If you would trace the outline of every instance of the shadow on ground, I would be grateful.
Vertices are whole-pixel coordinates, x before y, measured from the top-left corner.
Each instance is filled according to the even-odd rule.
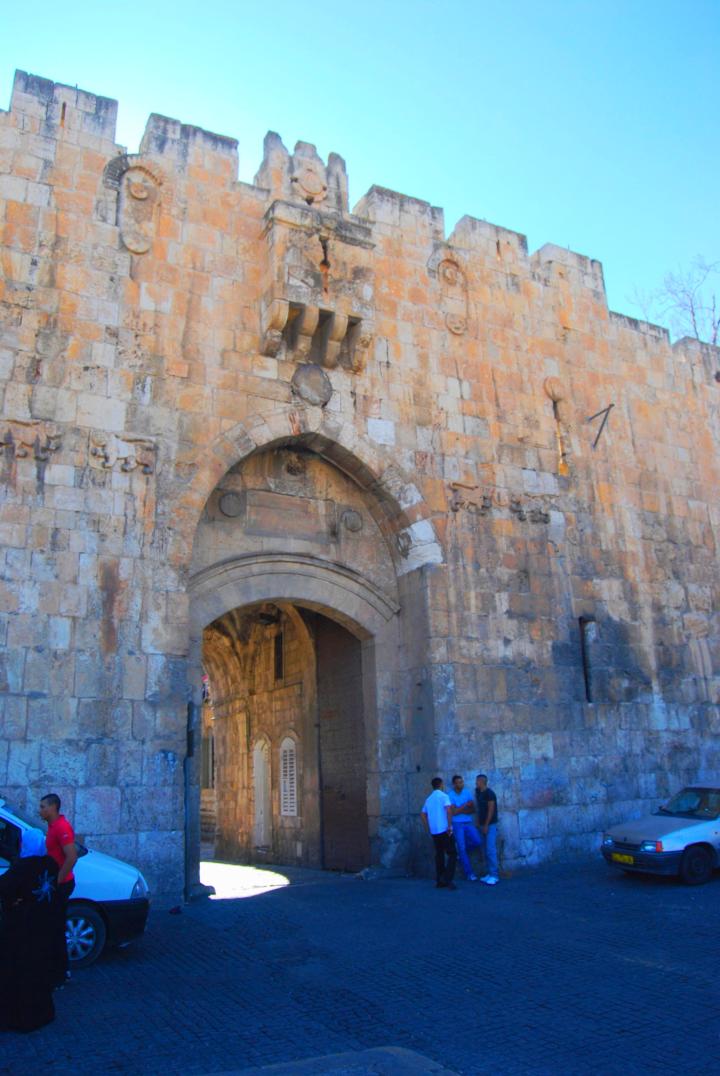
[[[579,865],[553,865],[517,875],[492,888],[460,881],[456,892],[436,890],[432,881],[403,878],[371,880],[292,868],[247,868],[217,863],[206,866],[219,898],[188,904],[176,916],[155,908],[145,938],[78,974],[58,998],[56,1023],[28,1037],[6,1034],[0,1043],[0,1072],[20,1076],[62,1073],[211,1074],[390,1047],[411,1051],[463,1076],[494,1071],[501,1074],[650,1073],[675,1068],[700,1074],[720,1071],[720,1041],[717,1022],[716,921],[720,878],[694,890],[672,880],[626,876],[595,862]]]

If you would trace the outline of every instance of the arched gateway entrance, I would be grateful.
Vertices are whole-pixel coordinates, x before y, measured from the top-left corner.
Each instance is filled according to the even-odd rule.
[[[408,634],[402,605],[417,606],[420,588],[397,571],[402,547],[377,496],[296,436],[253,453],[226,472],[207,502],[195,538],[190,589],[193,653],[197,682],[204,673],[207,687],[203,716],[203,786],[188,810],[198,818],[202,801],[205,832],[214,836],[216,854],[232,859],[358,870],[371,863],[408,865],[419,788],[434,753],[430,715],[403,710],[402,697],[410,678],[417,679],[419,654]],[[415,618],[409,635],[419,637]]]
[[[214,774],[201,795],[206,838],[212,833],[216,854],[222,857],[358,871],[370,863],[368,804],[368,758],[374,747],[366,738],[366,696],[373,691],[373,639],[364,642],[330,617],[312,608],[278,600],[243,606],[214,621],[204,632],[203,659],[212,688],[203,712],[203,747],[214,759]]]

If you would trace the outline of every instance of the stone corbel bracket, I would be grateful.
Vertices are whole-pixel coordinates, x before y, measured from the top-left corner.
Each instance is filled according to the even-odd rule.
[[[312,305],[295,307],[291,312],[295,314],[290,323],[291,332],[290,345],[298,362],[305,362],[308,358],[312,348],[313,338],[318,326],[320,314],[319,307]]]
[[[344,367],[356,373],[364,369],[373,339],[374,307],[374,274],[370,225],[366,222],[335,211],[277,200],[271,204],[266,214],[263,234],[268,253],[264,295],[260,305],[260,352],[274,358],[284,345],[288,358],[301,363],[312,362],[329,369]]]
[[[270,297],[263,305],[261,316],[261,336],[260,353],[266,356],[275,357],[278,353],[283,341],[283,332],[288,320],[290,305],[288,300]]]
[[[347,333],[349,319],[347,314],[332,313],[325,320],[321,329],[319,343],[322,355],[322,364],[328,368],[335,368],[338,364],[341,347]]]
[[[349,335],[349,343],[348,350],[351,370],[355,373],[361,373],[365,368],[370,351],[374,341],[374,328],[371,322],[358,321],[352,328]]]
[[[276,358],[284,342],[290,357],[298,363],[313,361],[329,370],[341,365],[356,373],[363,372],[374,338],[372,323],[335,311],[322,309],[317,306],[292,303],[284,299],[271,298],[262,306],[260,354]]]

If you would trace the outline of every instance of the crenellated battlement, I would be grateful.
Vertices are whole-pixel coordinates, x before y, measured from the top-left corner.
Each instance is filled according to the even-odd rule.
[[[118,101],[17,70],[14,80],[9,113],[20,129],[42,138],[45,158],[52,156],[51,145],[61,140],[102,150],[109,158],[104,175],[104,186],[117,189],[123,201],[122,177],[130,168],[156,175],[144,193],[150,195],[159,175],[182,175],[195,168],[195,178],[212,176],[227,189],[248,193],[268,203],[279,201],[308,206],[315,215],[313,229],[322,231],[321,219],[333,214],[369,223],[375,234],[394,234],[414,243],[425,242],[429,249],[454,251],[468,269],[473,264],[530,281],[544,289],[568,286],[587,292],[618,328],[668,344],[667,332],[630,317],[608,312],[602,263],[549,242],[530,254],[525,235],[475,217],[463,216],[447,235],[443,210],[421,199],[374,185],[349,209],[347,168],[342,157],[332,152],[324,162],[313,144],[300,141],[290,153],[276,132],[267,132],[262,160],[252,186],[238,181],[238,140],[154,113],[150,115],[136,156],[115,144]],[[100,211],[108,220],[119,213],[109,205]],[[135,194],[143,193],[136,185]]]
[[[501,260],[510,259],[520,261],[527,261],[528,249],[526,236],[517,232],[465,214],[457,223],[448,241],[451,245],[455,245],[471,250],[480,250],[490,256],[494,255]]]
[[[604,291],[601,264],[548,243],[527,260],[527,240],[522,234],[466,215],[460,219],[449,236],[445,235],[443,210],[423,200],[375,185],[354,206],[353,215],[365,218],[380,226],[424,233],[435,242],[444,242],[465,250],[546,270],[553,265],[573,270],[577,283]],[[20,71],[15,75],[10,112],[30,119],[47,138],[89,135],[114,143],[118,102]],[[315,207],[348,213],[348,185],[345,161],[333,152],[325,164],[312,144],[299,141],[291,155],[277,133],[269,132],[265,140],[263,161],[255,177],[255,185],[268,191],[271,198],[302,200]],[[229,183],[237,180],[237,140],[157,114],[150,114],[137,156],[159,158],[173,171],[185,171],[190,163],[201,158],[209,169],[227,175]]]
[[[195,159],[201,158],[207,161],[217,155],[221,163],[220,170],[229,174],[233,178],[237,177],[238,159],[238,143],[235,139],[213,133],[195,126],[184,124],[177,120],[156,114],[150,114],[138,151],[140,155],[155,156],[172,161],[176,169],[183,170]]]
[[[631,317],[614,311],[610,311],[609,316],[612,322],[623,328],[632,332],[638,333],[666,344],[670,344],[670,337],[669,330],[653,323]]]
[[[713,345],[690,337],[683,337],[672,344],[673,353],[681,357],[689,363],[699,381],[716,384],[720,383],[720,346]]]
[[[16,70],[11,99],[10,111],[27,119],[38,133],[48,137],[58,137],[60,131],[69,142],[86,134],[110,142],[115,142],[118,105],[117,101],[20,71]]]

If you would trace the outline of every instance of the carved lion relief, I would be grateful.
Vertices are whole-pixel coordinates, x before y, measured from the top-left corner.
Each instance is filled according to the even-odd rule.
[[[7,419],[0,435],[0,446],[8,457],[19,459],[33,458],[39,462],[47,462],[61,446],[61,434],[54,425],[35,420],[26,421]]]
[[[139,469],[144,475],[152,475],[155,470],[155,446],[153,442],[144,438],[128,437],[122,439],[111,433],[96,431],[90,434],[89,463],[92,468],[102,470],[118,469],[123,472],[130,472]]]
[[[506,510],[522,522],[528,520],[533,523],[541,523],[546,524],[550,522],[550,509],[553,504],[553,498],[547,495],[531,495],[515,496],[505,489],[494,487],[484,487],[453,481],[450,485],[451,495],[448,508],[454,513],[465,510],[483,517],[494,509]]]

